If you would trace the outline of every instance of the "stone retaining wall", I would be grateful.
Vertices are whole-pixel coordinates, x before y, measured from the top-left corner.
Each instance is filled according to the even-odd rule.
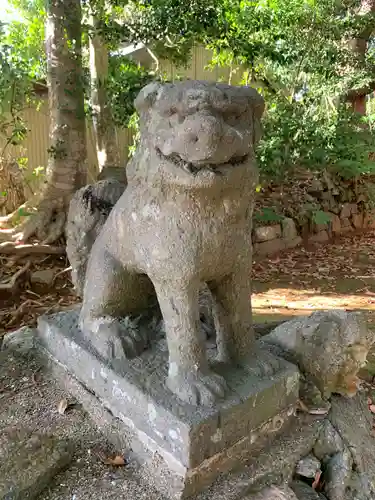
[[[254,228],[253,233],[254,253],[257,255],[268,255],[272,254],[301,245],[303,241],[307,243],[321,243],[328,242],[331,238],[356,231],[363,230],[375,229],[375,212],[366,213],[362,211],[357,204],[351,203],[347,203],[342,205],[340,213],[336,214],[327,211],[330,221],[325,224],[318,224],[310,223],[308,227],[300,228],[297,222],[290,218],[284,218],[281,222],[274,225],[260,226]]]

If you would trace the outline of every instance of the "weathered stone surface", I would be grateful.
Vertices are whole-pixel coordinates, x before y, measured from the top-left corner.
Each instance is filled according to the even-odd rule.
[[[348,219],[352,214],[356,214],[357,212],[357,204],[345,203],[347,204],[343,204],[341,209],[340,216],[341,219]]]
[[[364,364],[370,347],[374,341],[373,333],[368,329],[364,316],[359,313],[332,310],[315,312],[307,317],[300,317],[284,323],[268,335],[262,338],[262,342],[266,345],[276,354],[298,365],[303,374],[309,379],[313,381],[324,397],[328,397],[333,393],[352,395],[356,393],[358,380],[357,373]]]
[[[34,347],[35,343],[36,330],[32,328],[25,326],[15,331],[8,333],[2,337],[0,337],[0,350],[16,350],[20,352],[28,352]]]
[[[259,489],[270,484],[285,484],[291,481],[294,474],[296,464],[302,457],[307,455],[313,447],[319,433],[321,422],[314,418],[300,416],[290,423],[289,429],[274,441],[271,446],[265,446],[263,450],[257,456],[252,459],[246,467],[238,472],[229,474],[221,479],[208,490],[208,495],[216,500],[238,500],[255,489]],[[201,500],[200,496],[197,500]]]
[[[345,450],[334,455],[328,460],[325,466],[325,476],[324,474],[325,482],[324,491],[329,500],[340,500],[344,499],[348,487],[350,483],[352,472],[353,459],[351,454],[347,448]]]
[[[284,240],[285,242],[286,248],[294,248],[302,244],[303,240],[302,241],[302,237],[298,236],[292,240]]]
[[[325,222],[327,223],[323,223],[319,224],[315,223],[313,225],[313,232],[316,233],[316,234],[324,231],[328,231],[329,226],[329,222]]]
[[[255,494],[249,496],[244,500],[298,500],[292,489],[287,487],[283,487],[271,486],[272,487],[267,487],[263,489],[259,492]]]
[[[41,284],[49,286],[53,283],[55,272],[53,269],[48,269],[44,270],[39,270],[32,273],[31,274],[30,279],[31,283],[36,284]]]
[[[273,240],[260,243],[256,243],[254,246],[254,252],[258,255],[269,255],[274,254],[287,248],[286,243],[285,241],[280,238],[278,238]]]
[[[298,500],[326,500],[326,497],[317,492],[310,486],[304,482],[300,481],[293,481],[291,485],[291,488],[294,492]]]
[[[323,460],[335,454],[343,451],[344,445],[341,437],[337,431],[333,426],[328,419],[325,420],[318,438],[313,450],[314,454],[319,460]]]
[[[337,235],[341,233],[341,221],[339,216],[333,213],[330,214],[331,218],[330,225],[332,233],[335,235]]]
[[[169,373],[166,382],[170,390],[185,402],[196,405],[214,405],[217,399],[225,395],[226,385],[224,378],[210,369],[198,321],[199,313],[198,294],[203,283],[209,284],[214,298],[213,310],[217,329],[216,341],[220,360],[257,369],[258,360],[254,353],[254,338],[251,321],[250,284],[252,257],[251,239],[253,200],[258,173],[255,161],[254,148],[260,136],[260,121],[264,108],[263,98],[253,88],[198,81],[185,81],[165,84],[152,83],[142,90],[134,103],[140,115],[140,146],[127,167],[128,185],[108,217],[92,246],[87,268],[80,323],[83,332],[94,350],[109,363],[120,359],[125,365],[127,359],[138,356],[147,346],[148,341],[134,324],[124,323],[121,319],[137,316],[155,301],[155,291],[164,320],[169,353]]]
[[[353,227],[352,226],[349,218],[342,218],[341,221],[341,233],[344,233],[352,231]]]
[[[372,497],[370,498],[375,498],[375,439],[372,432],[373,418],[368,408],[366,396],[359,394],[355,397],[350,399],[337,397],[332,397],[332,407],[330,415],[330,421],[342,438],[345,446],[349,449],[353,458],[356,471],[364,477],[361,479],[369,484],[368,491],[371,491]]]
[[[375,213],[373,212],[368,212],[365,214],[364,221],[364,228],[369,229],[374,229],[375,227]]]
[[[352,225],[353,225],[355,229],[362,229],[364,225],[364,215],[361,211],[360,213],[353,214],[351,217]]]
[[[254,241],[257,242],[265,242],[273,240],[282,236],[282,232],[280,224],[276,224],[278,225],[263,226],[254,228]]]
[[[329,236],[327,230],[323,230],[319,232],[310,236],[309,235],[308,241],[311,243],[320,243],[329,241]]]
[[[24,432],[19,431],[17,436],[10,436],[11,441],[6,448],[3,443],[0,453],[1,460],[0,465],[0,499],[7,500],[21,500],[38,498],[38,496],[60,470],[67,466],[71,460],[73,455],[73,449],[69,443],[56,440],[52,437],[33,433],[25,429]],[[3,433],[2,440],[6,437]]]
[[[294,220],[290,218],[284,217],[281,222],[282,232],[282,238],[285,240],[290,241],[294,241],[298,236],[298,234]]]
[[[358,207],[357,203],[352,203],[351,206],[351,215],[356,215],[358,212]]]
[[[296,467],[296,474],[304,478],[311,479],[315,479],[316,475],[318,471],[319,473],[321,466],[320,462],[314,455],[310,454],[300,459]]]
[[[374,492],[373,485],[371,484],[367,475],[361,473],[353,472],[351,479],[346,492],[345,500],[374,500]]]
[[[300,406],[308,413],[312,415],[326,415],[330,411],[331,405],[329,401],[323,398],[320,391],[312,381],[308,379],[301,375],[300,380],[300,389],[299,393],[300,397]]]
[[[257,379],[242,370],[224,367],[220,372],[226,378],[229,389],[228,397],[214,408],[190,406],[177,398],[163,385],[167,374],[168,351],[165,341],[161,339],[139,357],[128,361],[126,366],[119,362],[110,367],[97,358],[88,348],[77,327],[78,311],[40,318],[38,331],[42,344],[59,362],[68,367],[75,377],[93,392],[112,413],[122,420],[131,432],[136,433],[145,448],[159,455],[171,470],[181,478],[190,471],[184,487],[194,491],[213,481],[218,474],[226,472],[240,463],[244,456],[250,456],[260,437],[281,428],[292,413],[298,397],[298,371],[288,363],[280,361],[278,371],[270,378]]]
[[[67,255],[72,268],[72,280],[78,295],[82,297],[86,273],[87,263],[92,246],[114,206],[123,193],[126,185],[113,179],[102,180],[92,185],[85,186],[75,193],[70,203],[66,227]]]

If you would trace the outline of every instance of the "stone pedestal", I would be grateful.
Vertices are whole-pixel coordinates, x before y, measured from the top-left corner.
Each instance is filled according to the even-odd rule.
[[[73,376],[101,401],[102,405],[123,423],[126,434],[125,440],[142,463],[149,465],[152,483],[164,491],[169,497],[179,499],[195,494],[207,487],[221,474],[231,471],[259,452],[272,437],[285,427],[289,419],[293,415],[298,397],[298,372],[295,367],[284,360],[280,360],[280,369],[272,378],[256,379],[241,370],[220,366],[215,368],[225,376],[230,390],[225,399],[214,408],[196,407],[181,402],[165,386],[168,354],[165,339],[159,339],[152,348],[137,358],[119,366],[109,367],[98,358],[84,341],[77,323],[79,311],[75,310],[38,318],[38,341],[53,359],[64,366]]]

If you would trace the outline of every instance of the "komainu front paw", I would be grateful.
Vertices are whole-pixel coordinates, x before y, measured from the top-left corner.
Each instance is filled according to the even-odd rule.
[[[110,318],[98,318],[93,321],[84,323],[82,328],[86,337],[94,348],[102,358],[110,363],[114,360],[120,360],[131,359],[140,355],[145,349],[147,345],[147,340],[136,327],[126,320],[122,321]]]
[[[267,351],[259,349],[254,352],[250,357],[245,360],[242,360],[240,364],[248,373],[258,378],[267,378],[271,377],[280,370],[280,362],[277,358]]]
[[[187,403],[197,406],[213,406],[217,400],[224,397],[227,389],[227,385],[223,377],[211,371],[204,373],[200,371],[192,371],[181,371],[177,374],[169,374],[167,381],[167,386],[178,398]]]

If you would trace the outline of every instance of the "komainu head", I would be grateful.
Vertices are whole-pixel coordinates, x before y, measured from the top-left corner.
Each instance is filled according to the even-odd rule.
[[[257,91],[249,87],[236,87],[224,84],[201,81],[186,81],[161,85],[157,83],[150,84],[142,90],[134,103],[141,119],[141,135],[146,134],[156,152],[164,159],[176,162],[181,166],[185,166],[193,172],[208,167],[215,169],[224,165],[236,165],[244,162],[254,154],[254,148],[260,137],[260,122],[264,109],[264,101]]]

